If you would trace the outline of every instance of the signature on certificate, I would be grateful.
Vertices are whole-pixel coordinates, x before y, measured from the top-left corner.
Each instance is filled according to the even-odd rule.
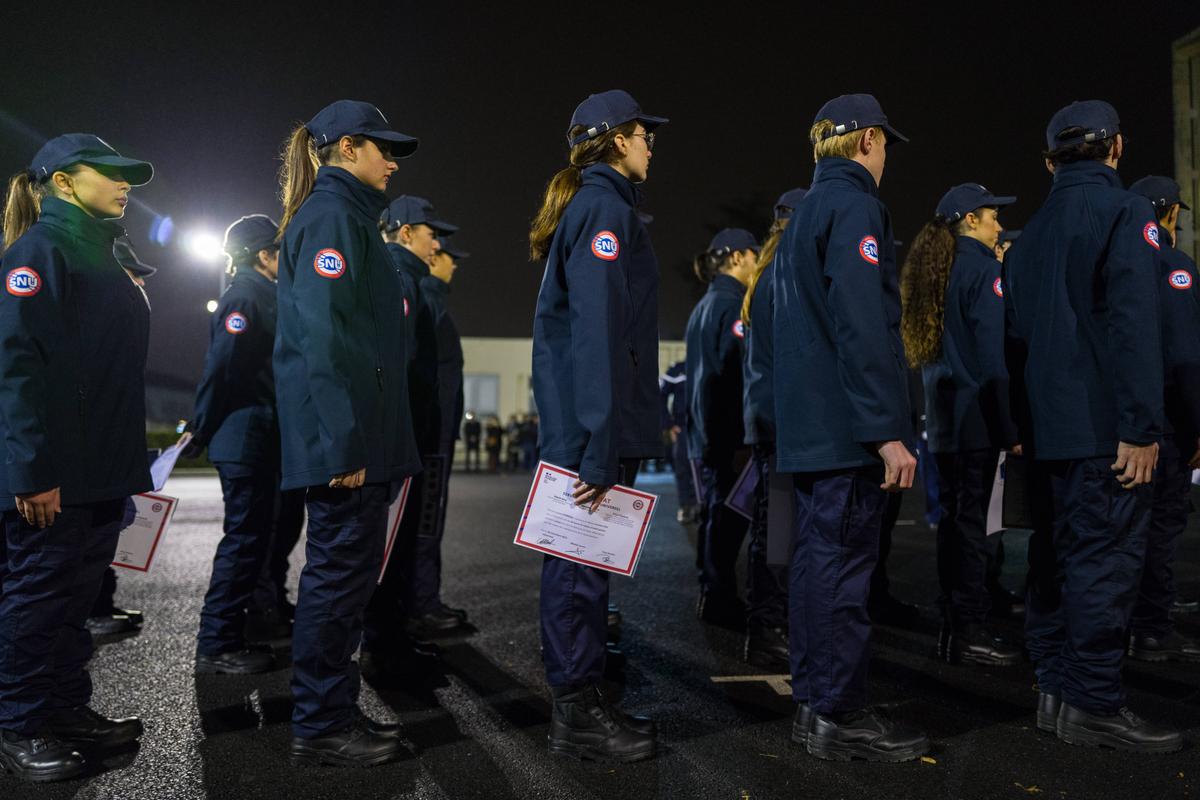
[[[555,541],[553,537],[548,536],[544,536],[539,539],[538,544],[545,545],[549,545],[554,544]]]
[[[613,557],[608,554],[604,554],[601,559],[603,563],[610,564],[614,563]]]

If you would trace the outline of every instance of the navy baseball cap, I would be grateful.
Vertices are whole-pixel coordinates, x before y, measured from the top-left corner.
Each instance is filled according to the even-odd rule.
[[[432,205],[428,200],[415,196],[403,195],[391,201],[380,215],[380,222],[385,231],[392,231],[405,224],[413,225],[420,224],[427,225],[439,234],[448,235],[458,230],[457,226],[441,221],[437,219]]]
[[[648,132],[660,125],[666,123],[668,119],[643,113],[639,105],[630,94],[622,90],[611,90],[591,95],[577,106],[572,116],[567,133],[568,142],[571,147],[589,139],[602,135],[613,128],[633,120],[641,122]],[[573,137],[570,131],[577,126],[581,126],[586,130]]]
[[[748,230],[737,228],[727,228],[718,232],[711,241],[708,248],[708,253],[729,253],[750,249],[758,252],[761,247],[753,235]]]
[[[1019,228],[1015,230],[1006,230],[1001,233],[999,240],[1001,243],[1008,242],[1013,242],[1020,238],[1022,232]]]
[[[1120,133],[1119,118],[1114,107],[1105,101],[1095,100],[1073,102],[1056,112],[1051,119],[1046,130],[1047,149],[1053,151],[1060,148],[1083,143],[1103,140]],[[1063,135],[1069,131],[1069,135]]]
[[[153,178],[153,168],[150,163],[124,157],[103,140],[92,134],[73,133],[61,135],[46,142],[33,158],[30,168],[38,182],[46,182],[55,172],[79,163],[112,167],[120,170],[121,175],[131,186],[142,186]]]
[[[774,220],[789,219],[794,210],[807,194],[807,188],[799,187],[785,192],[779,197],[774,207]]]
[[[263,214],[252,214],[241,218],[233,223],[226,229],[222,248],[224,252],[232,258],[256,254],[263,249],[272,249],[277,247],[278,225],[275,221]]]
[[[1189,206],[1181,200],[1180,187],[1176,181],[1168,177],[1160,176],[1147,176],[1135,182],[1129,187],[1129,191],[1144,197],[1150,201],[1157,211],[1161,211],[1176,203],[1184,210],[1190,210]]]
[[[878,101],[871,94],[846,94],[829,101],[820,109],[813,124],[826,118],[834,122],[835,127],[821,138],[826,139],[860,130],[878,126],[886,132],[888,145],[899,142],[909,142],[908,138],[891,126]]]
[[[327,106],[316,114],[305,126],[314,139],[318,148],[337,141],[343,136],[362,135],[391,143],[391,154],[396,158],[405,158],[412,155],[418,145],[418,139],[392,130],[387,119],[377,107],[363,101],[339,100]]]
[[[936,216],[952,223],[964,217],[968,213],[982,207],[1003,207],[1015,202],[1016,198],[1012,196],[996,196],[985,187],[976,183],[964,183],[951,188],[940,200],[935,211]]]
[[[460,249],[451,244],[449,240],[442,240],[439,242],[441,251],[447,253],[453,260],[458,261],[469,257],[469,252]]]
[[[113,245],[113,255],[121,266],[137,276],[145,278],[155,274],[157,269],[140,261],[129,242],[123,239],[117,239]]]

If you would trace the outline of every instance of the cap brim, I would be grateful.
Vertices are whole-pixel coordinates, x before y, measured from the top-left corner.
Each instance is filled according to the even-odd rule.
[[[641,122],[646,129],[650,131],[659,126],[668,122],[669,122],[669,119],[650,115],[642,115],[635,118],[640,122]]]
[[[442,246],[441,251],[445,253],[455,260],[460,260],[468,258],[470,256],[469,252],[461,251],[444,246]]]
[[[1013,196],[1002,196],[991,198],[990,202],[986,203],[985,206],[1003,207],[1015,203],[1017,198]]]
[[[397,158],[406,158],[410,156],[417,150],[419,143],[417,138],[389,130],[363,131],[362,135],[392,143],[391,155]]]
[[[422,224],[426,224],[440,234],[447,235],[453,234],[459,230],[457,226],[437,220],[427,220]]]
[[[117,168],[125,180],[133,186],[140,186],[149,183],[153,176],[153,168],[150,163],[118,156],[99,156],[82,159],[78,163],[95,164]]]
[[[1178,203],[1181,209],[1186,210],[1191,210],[1190,206],[1188,205],[1180,199]]]
[[[889,125],[885,124],[878,125],[884,130],[887,136],[887,145],[890,145],[898,143],[905,143],[909,142],[909,139],[897,130]]]

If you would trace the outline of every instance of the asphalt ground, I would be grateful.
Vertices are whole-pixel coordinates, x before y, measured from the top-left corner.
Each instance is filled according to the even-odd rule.
[[[397,689],[364,685],[361,706],[375,718],[402,721],[407,759],[371,769],[294,768],[287,761],[291,708],[287,667],[262,676],[194,676],[191,672],[198,613],[220,529],[221,499],[215,474],[174,477],[164,491],[181,499],[177,514],[148,575],[122,572],[117,604],[145,610],[148,621],[140,634],[100,646],[93,663],[94,707],[110,715],[138,714],[147,726],[140,747],[110,756],[86,779],[34,787],[0,774],[0,799],[22,798],[289,798],[555,798],[966,798],[1194,798],[1200,783],[1200,665],[1129,663],[1125,669],[1132,707],[1146,717],[1184,729],[1190,744],[1177,755],[1141,756],[1068,746],[1034,729],[1033,673],[1028,663],[1005,669],[950,666],[933,658],[936,637],[934,535],[921,517],[921,494],[907,494],[890,561],[894,594],[923,606],[924,622],[917,630],[875,629],[871,667],[871,699],[926,730],[935,744],[929,759],[898,765],[822,762],[788,741],[794,709],[782,680],[740,662],[741,635],[704,625],[695,618],[694,532],[675,523],[676,497],[670,474],[644,475],[637,485],[663,497],[635,578],[613,577],[611,594],[624,613],[621,643],[629,662],[623,682],[609,684],[626,709],[658,719],[661,751],[655,760],[616,767],[561,759],[546,753],[550,706],[539,657],[537,605],[541,556],[511,545],[528,477],[454,474],[445,551],[444,598],[470,610],[474,631],[443,643],[442,671],[409,677]],[[1200,594],[1200,539],[1193,524],[1182,542],[1177,567],[1184,594]],[[1009,532],[1006,583],[1017,588],[1024,563],[1023,540]],[[1200,634],[1200,614],[1180,619],[1183,630]],[[293,557],[292,587],[304,558],[300,547]]]

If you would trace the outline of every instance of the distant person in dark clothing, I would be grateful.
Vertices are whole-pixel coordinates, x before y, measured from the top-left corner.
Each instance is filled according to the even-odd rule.
[[[480,471],[480,454],[483,426],[473,411],[468,411],[463,427],[463,436],[466,452],[466,471]]]
[[[487,453],[488,461],[487,471],[494,473],[499,471],[504,431],[497,416],[493,415],[488,417],[484,437],[484,447]]]

